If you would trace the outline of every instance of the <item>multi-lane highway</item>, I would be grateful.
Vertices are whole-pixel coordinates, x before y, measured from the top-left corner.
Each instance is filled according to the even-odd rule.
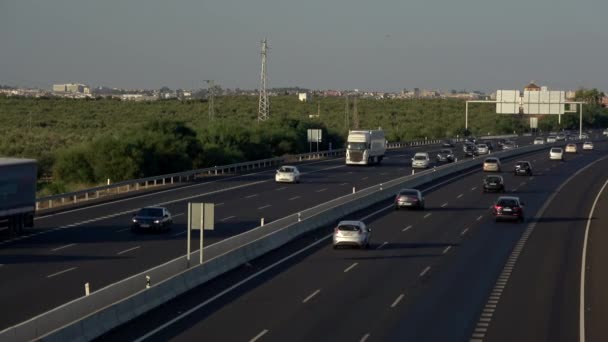
[[[88,282],[92,291],[185,254],[186,224],[185,212],[188,202],[216,202],[216,230],[206,233],[205,243],[210,244],[258,226],[262,217],[269,222],[351,192],[353,188],[360,189],[411,173],[409,160],[417,150],[437,151],[438,146],[390,151],[381,165],[372,167],[346,167],[343,158],[299,164],[303,179],[300,184],[274,184],[274,169],[235,177],[223,177],[207,182],[63,212],[36,218],[36,228],[28,236],[0,242],[0,300],[5,306],[15,308],[11,311],[3,310],[0,314],[0,330],[84,295],[84,284]],[[161,234],[134,234],[129,229],[131,214],[142,206],[163,205],[173,213],[175,223],[172,231]]]
[[[390,201],[351,216],[366,221],[373,231],[372,250],[332,250],[330,240],[332,227],[327,227],[291,243],[243,267],[202,286],[104,336],[102,340],[149,338],[156,340],[184,340],[203,339],[215,341],[296,341],[321,340],[344,341],[408,341],[467,340],[501,335],[499,310],[504,310],[503,329],[508,330],[510,317],[521,315],[534,295],[525,284],[511,296],[522,296],[517,300],[500,298],[500,307],[493,303],[498,288],[502,294],[502,271],[513,252],[520,251],[519,242],[523,233],[532,227],[537,227],[529,242],[553,240],[566,245],[569,236],[554,237],[550,227],[553,221],[569,225],[586,216],[589,207],[583,198],[592,197],[596,184],[587,186],[571,199],[557,197],[580,179],[591,180],[602,174],[603,161],[582,171],[553,198],[557,188],[580,170],[608,153],[606,143],[597,143],[595,152],[566,155],[567,162],[548,161],[548,150],[523,157],[533,163],[535,174],[531,177],[514,176],[511,172],[503,172],[507,190],[525,200],[527,223],[495,223],[488,210],[498,195],[481,193],[483,174],[479,169],[425,188],[427,211],[393,211]],[[547,281],[538,268],[527,266],[530,270],[519,277],[525,283],[531,274],[545,282],[556,282],[560,292],[559,277]],[[517,266],[529,264],[523,253],[510,281],[516,283]],[[517,335],[511,325],[512,340],[529,340],[523,335]],[[515,159],[502,164],[505,170],[512,171]],[[486,324],[488,315],[495,312],[497,323]],[[589,264],[600,263],[598,255],[589,260]],[[544,258],[535,252],[531,259],[540,261]],[[533,325],[532,313],[528,314],[527,326]],[[596,288],[606,283],[596,280]],[[582,208],[570,205],[581,202]],[[562,263],[554,261],[556,270]],[[549,207],[542,209],[549,198]],[[494,336],[491,329],[498,329]]]

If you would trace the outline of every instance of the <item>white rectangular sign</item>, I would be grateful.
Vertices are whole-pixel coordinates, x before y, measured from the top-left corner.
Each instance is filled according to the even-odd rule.
[[[522,99],[522,105],[524,114],[537,114],[541,115],[548,114],[564,114],[565,110],[565,104],[566,100],[564,91],[524,91]]]
[[[214,230],[214,203],[189,203],[190,209],[190,226],[192,230],[200,230],[202,224],[204,230]]]
[[[308,138],[308,142],[322,142],[322,130],[320,129],[308,129],[307,134]]]
[[[496,114],[519,114],[520,102],[520,94],[519,90],[498,90],[496,93]]]

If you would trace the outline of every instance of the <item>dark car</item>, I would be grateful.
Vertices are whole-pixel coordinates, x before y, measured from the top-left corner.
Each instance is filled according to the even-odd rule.
[[[505,189],[504,180],[502,176],[491,175],[485,177],[483,187],[483,192],[499,192],[504,193]]]
[[[412,208],[424,209],[425,205],[424,198],[419,190],[413,189],[403,189],[396,195],[395,202],[395,211],[403,207]]]
[[[504,145],[505,141],[505,139],[498,139],[496,142],[496,144],[500,147],[502,147]]]
[[[519,175],[524,175],[531,176],[533,172],[531,163],[528,161],[517,161],[515,165],[514,173],[516,176]]]
[[[505,150],[511,150],[517,148],[517,146],[514,142],[510,141],[504,141],[506,142],[502,145],[502,149]]]
[[[454,141],[450,139],[447,139],[442,142],[442,147],[454,147]]]
[[[485,140],[481,142],[486,145],[487,145],[488,149],[491,151],[493,151],[495,149],[492,141],[490,140]]]
[[[141,229],[144,230],[153,230],[158,231],[163,230],[167,230],[171,228],[173,222],[172,217],[170,213],[166,208],[160,207],[146,207],[141,209],[133,215],[132,220],[132,224],[131,228],[133,231]]]
[[[452,150],[450,149],[443,149],[439,151],[436,158],[437,162],[454,162],[455,158],[455,157]]]
[[[509,196],[500,196],[497,201],[492,207],[492,213],[494,216],[496,221],[503,220],[512,220],[520,222],[524,222],[524,203],[520,201],[519,197]]]
[[[470,136],[465,138],[465,143],[467,143],[476,144],[477,140],[474,136]]]
[[[467,156],[474,156],[478,155],[478,153],[476,145],[465,143],[463,146],[463,151],[466,157]]]

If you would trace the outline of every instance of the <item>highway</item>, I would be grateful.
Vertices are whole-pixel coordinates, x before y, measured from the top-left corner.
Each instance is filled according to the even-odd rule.
[[[201,183],[63,212],[36,218],[36,227],[28,236],[0,242],[0,302],[14,310],[0,312],[0,330],[84,295],[84,284],[88,282],[92,291],[185,254],[186,238],[186,210],[188,202],[212,202],[216,204],[216,230],[205,234],[206,246],[256,227],[264,217],[266,223],[351,192],[353,188],[360,189],[412,173],[408,162],[416,151],[438,151],[437,145],[389,151],[382,165],[370,167],[347,167],[341,158],[299,164],[303,182],[299,184],[275,184],[274,169],[233,177],[220,177]],[[173,213],[175,225],[171,232],[159,234],[133,234],[129,228],[132,213],[140,207],[163,204]],[[461,156],[460,148],[454,148]]]
[[[514,176],[511,172],[503,172],[507,189],[526,202],[526,224],[495,223],[488,209],[498,195],[481,193],[483,173],[477,170],[443,183],[428,185],[425,189],[427,211],[393,211],[390,201],[356,214],[350,218],[363,219],[373,230],[371,250],[332,249],[330,239],[333,227],[327,227],[291,243],[258,259],[247,265],[200,287],[103,336],[101,340],[133,340],[144,336],[152,340],[169,340],[186,341],[196,339],[215,341],[299,341],[320,340],[343,341],[468,341],[475,330],[482,311],[507,259],[528,226],[537,224],[534,218],[546,201],[562,183],[579,170],[608,153],[606,143],[597,143],[595,152],[566,155],[566,162],[548,161],[548,151],[535,153],[521,159],[532,160],[535,172],[533,177]],[[515,159],[502,163],[505,170],[512,171]]]

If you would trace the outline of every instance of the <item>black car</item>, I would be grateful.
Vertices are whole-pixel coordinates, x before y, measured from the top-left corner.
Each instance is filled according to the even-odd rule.
[[[141,229],[144,230],[153,230],[158,231],[163,230],[167,230],[171,228],[173,222],[172,217],[170,213],[166,208],[160,207],[146,207],[141,209],[133,215],[131,228],[133,231]]]
[[[515,165],[514,173],[516,176],[519,175],[524,175],[531,176],[533,172],[532,171],[532,167],[530,162],[528,161],[517,161]]]
[[[454,147],[454,141],[450,139],[447,139],[442,142],[442,147]]]
[[[496,142],[499,147],[502,147],[504,145],[505,141],[505,139],[498,139]]]
[[[525,217],[524,212],[524,204],[518,197],[510,196],[501,196],[492,208],[492,213],[494,216],[496,221],[503,220],[514,220],[519,222],[523,222]]]
[[[502,176],[492,175],[490,175],[485,177],[483,187],[483,192],[499,192],[504,193],[505,189],[504,180]]]
[[[474,156],[478,155],[477,147],[475,145],[466,143],[463,146],[463,151],[466,156]]]
[[[476,144],[477,140],[475,137],[471,136],[465,138],[465,143],[467,143]]]
[[[481,142],[486,145],[487,145],[488,149],[491,151],[492,151],[494,150],[494,146],[492,141],[488,140],[485,140]]]
[[[450,149],[443,149],[439,151],[436,158],[437,162],[454,162],[455,158],[455,157],[452,150]]]

